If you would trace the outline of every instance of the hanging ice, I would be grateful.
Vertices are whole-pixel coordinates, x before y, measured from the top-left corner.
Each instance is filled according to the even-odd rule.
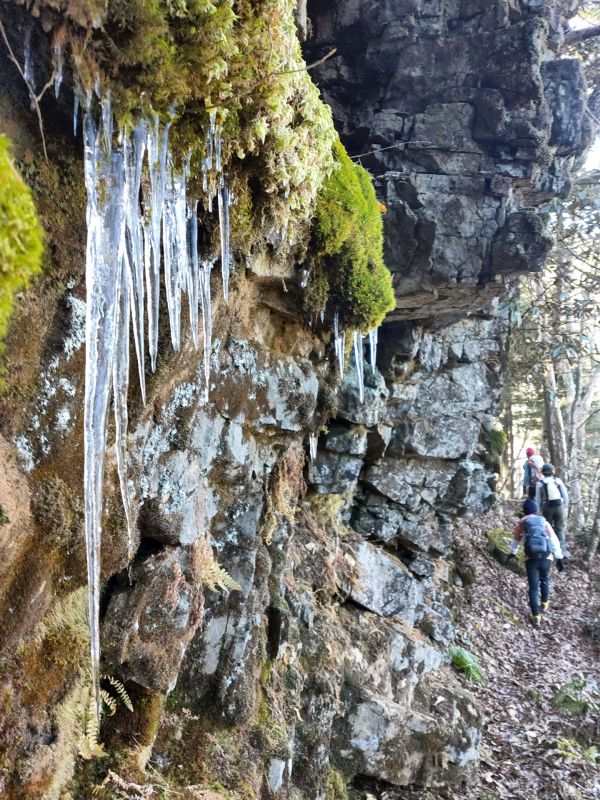
[[[31,51],[31,41],[33,29],[33,23],[31,23],[26,26],[24,37],[23,60],[23,77],[32,93],[35,93],[35,87]]]
[[[53,51],[54,49],[54,67],[55,71],[54,78],[54,89],[56,98],[58,98],[63,80],[63,55],[62,46],[59,44],[54,44]]]
[[[123,136],[123,144],[125,167],[125,190],[128,267],[128,277],[131,300],[131,316],[133,327],[142,402],[146,402],[145,372],[144,365],[145,352],[144,333],[144,242],[143,221],[140,206],[140,191],[142,167],[146,144],[146,123],[142,120],[135,126],[131,143],[127,136]]]
[[[221,267],[224,299],[228,301],[228,289],[231,264],[230,225],[230,215],[229,211],[231,200],[229,189],[226,178],[222,170],[222,143],[221,128],[216,119],[216,109],[210,109],[209,114],[209,126],[205,139],[205,155],[202,166],[203,176],[203,187],[207,197],[207,210],[212,214],[213,200],[216,195],[218,209],[221,256]]]
[[[353,336],[353,343],[358,386],[359,390],[359,398],[361,403],[364,402],[364,366],[362,340],[362,334],[358,331],[354,331]]]
[[[337,358],[340,377],[343,381],[344,375],[345,347],[345,333],[340,336],[339,327],[339,316],[338,312],[335,312],[333,318],[334,349]]]
[[[311,461],[315,462],[317,458],[317,454],[318,434],[310,433],[309,436],[309,449],[310,457]]]
[[[78,115],[80,102],[78,94],[76,90],[74,90],[74,97],[73,120],[73,135],[75,136],[77,135],[78,121]]]
[[[204,261],[200,271],[200,294],[203,324],[203,341],[204,375],[205,380],[204,389],[204,400],[208,401],[209,393],[212,344],[212,314],[211,291],[211,278],[212,262]]]
[[[97,133],[88,98],[87,109],[84,119],[85,179],[88,200],[87,207],[86,289],[87,293],[85,391],[84,414],[84,499],[86,548],[88,571],[88,598],[93,686],[97,717],[100,713],[99,661],[100,657],[99,630],[100,570],[101,532],[104,460],[108,403],[113,367],[116,338],[117,308],[120,299],[124,230],[124,169],[122,153],[112,150],[111,143],[103,133]]]
[[[129,565],[133,559],[134,553],[133,545],[134,539],[133,535],[127,473],[127,448],[129,368],[130,364],[129,345],[130,295],[131,282],[123,277],[119,294],[117,311],[115,355],[113,365],[114,410],[115,422],[115,445],[117,465],[121,493],[126,520],[128,536],[127,543],[127,559]],[[127,272],[131,273],[130,265],[126,263]]]
[[[189,241],[190,245],[189,260],[190,267],[187,276],[187,289],[189,305],[190,323],[194,347],[197,351],[199,342],[198,329],[198,311],[200,287],[198,244],[198,227],[197,210],[198,202],[194,201],[189,204],[188,209],[188,214],[190,234]]]
[[[376,359],[378,339],[378,329],[376,328],[368,332],[370,352],[370,364],[372,368],[376,368]]]
[[[228,289],[230,269],[230,232],[229,209],[229,191],[224,178],[223,183],[218,192],[218,204],[220,235],[221,253],[221,266],[224,300],[228,301]]]

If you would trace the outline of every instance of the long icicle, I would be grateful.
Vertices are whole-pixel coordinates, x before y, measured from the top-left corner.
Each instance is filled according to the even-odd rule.
[[[149,350],[152,372],[156,370],[158,343],[158,327],[160,286],[161,242],[168,149],[169,123],[166,124],[161,134],[159,118],[155,115],[154,124],[148,132],[147,144],[150,180],[150,197],[148,213],[150,218],[150,235],[147,239],[151,248],[151,258],[149,253],[145,253]]]
[[[122,249],[124,218],[124,169],[122,153],[112,151],[112,143],[103,130],[96,131],[88,96],[87,109],[84,116],[85,162],[85,180],[88,200],[87,205],[86,289],[87,295],[84,424],[84,498],[86,550],[88,569],[88,603],[91,643],[92,677],[96,716],[100,718],[100,639],[99,630],[100,566],[103,483],[107,414],[116,336],[116,313],[121,282]],[[102,149],[101,138],[106,147]]]
[[[200,273],[198,247],[198,220],[197,216],[198,200],[189,203],[188,209],[189,227],[190,231],[189,244],[190,249],[189,256],[189,269],[187,275],[187,290],[189,303],[190,323],[194,347],[197,351],[199,345],[198,324],[198,312],[200,288]]]
[[[115,350],[115,357],[113,361],[113,377],[116,459],[122,500],[126,519],[128,536],[127,543],[127,560],[130,565],[134,556],[134,541],[128,485],[127,456],[128,407],[129,370],[130,366],[129,329],[131,294],[130,294],[132,282],[130,275],[133,268],[125,250],[121,268],[122,277],[117,310],[117,328]]]
[[[360,331],[354,331],[353,336],[353,342],[356,368],[360,402],[364,403],[364,363],[362,341],[362,336]]]
[[[369,339],[370,353],[370,364],[373,369],[376,367],[376,360],[378,340],[378,330],[379,329],[375,328],[370,331],[368,335]]]
[[[222,177],[222,184],[219,188],[218,193],[218,206],[220,237],[221,251],[221,263],[223,294],[225,301],[228,301],[228,292],[230,269],[230,234],[229,201],[229,191],[224,177]]]
[[[131,297],[130,308],[133,327],[142,402],[146,404],[146,395],[144,357],[145,352],[144,329],[144,275],[145,267],[143,223],[140,207],[140,193],[142,166],[146,143],[146,125],[143,120],[136,125],[133,134],[133,140],[131,144],[125,136],[123,145],[125,158],[126,216],[129,271],[128,276]]]
[[[204,390],[204,399],[207,403],[209,396],[212,344],[212,312],[211,289],[211,277],[212,263],[208,261],[203,261],[200,273],[200,292],[203,326],[203,340],[204,374],[205,381]]]

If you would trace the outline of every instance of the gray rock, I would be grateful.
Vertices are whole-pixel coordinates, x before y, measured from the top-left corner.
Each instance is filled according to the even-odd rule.
[[[422,594],[418,584],[401,562],[369,543],[364,542],[359,544],[353,552],[358,572],[358,576],[345,587],[354,601],[374,613],[384,617],[399,615],[412,625],[421,612]]]
[[[202,620],[203,598],[198,561],[194,547],[176,547],[152,556],[133,566],[131,585],[125,576],[121,586],[116,589],[111,596],[102,629],[103,656],[117,669],[118,674],[147,688],[162,692],[169,692],[174,688],[186,649]]]

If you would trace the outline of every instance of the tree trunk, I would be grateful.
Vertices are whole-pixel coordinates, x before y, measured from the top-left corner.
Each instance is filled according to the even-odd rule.
[[[595,555],[600,541],[600,491],[598,494],[598,502],[592,530],[591,539],[586,552],[585,559],[587,563],[591,562]]]
[[[544,397],[546,417],[546,428],[548,436],[551,459],[559,475],[566,475],[567,455],[567,445],[563,418],[557,395],[556,377],[553,362],[549,359],[544,376]]]

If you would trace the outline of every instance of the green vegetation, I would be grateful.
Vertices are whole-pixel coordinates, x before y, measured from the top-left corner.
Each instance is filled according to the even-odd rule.
[[[597,762],[599,755],[597,748],[594,746],[587,747],[574,738],[559,739],[556,744],[557,750],[557,754],[568,761],[589,762],[593,764]]]
[[[494,429],[488,431],[489,451],[492,458],[499,461],[504,453],[508,442],[508,436],[504,430]]]
[[[7,514],[4,508],[0,505],[0,525],[4,525],[9,523],[10,519]]]
[[[12,161],[10,143],[6,136],[0,136],[0,340],[5,336],[15,297],[19,291],[27,286],[32,276],[40,271],[43,249],[43,235],[29,188],[25,184],[16,170]]]
[[[596,711],[600,710],[600,694],[594,682],[590,681],[581,673],[577,673],[566,683],[561,688],[554,697],[553,703],[556,707],[573,714],[582,714],[588,711]]]
[[[452,665],[456,670],[465,675],[468,681],[474,684],[482,684],[486,682],[485,674],[476,657],[467,650],[459,646],[454,646],[449,648],[449,653]]]
[[[335,168],[319,194],[313,226],[311,252],[309,260],[310,276],[305,296],[305,308],[312,316],[327,305],[339,311],[341,327],[367,332],[378,326],[387,312],[393,308],[395,303],[391,277],[383,262],[383,232],[380,206],[368,173],[349,158],[340,142],[334,145]]]
[[[333,769],[328,773],[327,783],[326,800],[347,800],[348,796],[348,792],[345,777],[337,770]]]
[[[142,116],[150,117],[155,113],[171,121],[170,143],[177,161],[191,153],[192,192],[200,189],[193,182],[199,178],[209,111],[214,111],[223,131],[223,163],[229,173],[236,202],[231,212],[235,239],[247,248],[258,243],[258,235],[268,226],[279,232],[284,243],[297,241],[305,232],[314,209],[317,193],[332,166],[332,145],[336,137],[329,108],[322,102],[305,66],[295,28],[293,0],[159,0],[78,0],[65,5],[52,0],[38,0],[37,5],[46,32],[72,54],[72,62],[85,90],[93,87],[97,79],[104,93],[110,90],[117,121],[126,126]]]

